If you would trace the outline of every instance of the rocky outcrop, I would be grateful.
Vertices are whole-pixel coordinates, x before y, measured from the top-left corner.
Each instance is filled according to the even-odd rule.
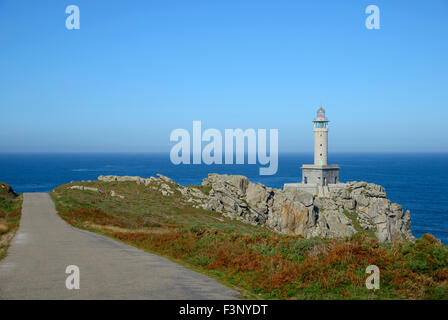
[[[410,228],[410,211],[403,212],[401,205],[391,203],[387,198],[384,188],[378,185],[364,182],[348,182],[344,188],[332,190],[327,197],[316,197],[311,194],[301,190],[282,190],[270,188],[260,184],[251,183],[245,176],[235,176],[211,174],[201,184],[211,187],[210,198],[203,208],[221,212],[228,217],[264,226],[282,233],[300,235],[307,238],[315,236],[329,238],[345,237],[364,230],[375,236],[381,242],[405,239],[414,240]]]
[[[137,176],[116,176],[110,175],[106,176],[102,175],[98,177],[98,181],[111,182],[115,181],[122,182],[135,182],[138,184],[142,184],[149,185],[151,182],[156,180],[156,178],[152,177],[148,178],[144,178]]]
[[[280,190],[253,183],[247,177],[236,175],[226,175],[210,174],[203,181],[200,187],[187,187],[179,185],[169,178],[161,175],[156,178],[125,177],[111,176],[99,176],[100,181],[132,181],[149,186],[167,196],[174,195],[177,190],[185,202],[197,208],[216,211],[227,217],[256,225],[260,225],[284,234],[300,235],[306,238],[314,237],[333,238],[345,237],[361,231],[368,232],[382,242],[398,240],[413,240],[410,225],[410,211],[403,212],[401,205],[391,203],[387,198],[384,188],[378,185],[364,182],[348,182],[343,188],[332,190],[326,195],[315,196],[302,190]]]
[[[74,186],[70,186],[69,189],[76,190],[86,191],[90,191],[100,193],[104,193],[104,192],[97,188],[93,187],[82,186],[76,185],[72,185]],[[121,195],[119,195],[113,190],[111,190],[108,194],[112,197],[118,197],[122,199],[125,199],[125,197]]]
[[[3,199],[7,199],[5,198],[11,199],[16,198],[18,195],[9,184],[0,182],[0,200]]]
[[[75,189],[78,190],[82,190],[97,192],[101,192],[98,188],[82,186],[74,185],[75,186],[70,186],[70,189],[75,190]]]

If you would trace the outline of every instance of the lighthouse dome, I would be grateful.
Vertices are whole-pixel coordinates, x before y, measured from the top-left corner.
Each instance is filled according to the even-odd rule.
[[[321,105],[320,107],[317,111],[318,116],[323,115],[321,116],[325,116],[325,110]]]

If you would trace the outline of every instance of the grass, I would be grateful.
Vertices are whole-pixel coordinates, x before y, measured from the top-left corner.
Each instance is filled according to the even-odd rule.
[[[207,185],[192,185],[188,187],[196,188],[204,193],[205,195],[209,195],[209,194],[211,190],[211,186]]]
[[[430,235],[425,235],[414,243],[404,242],[381,244],[364,232],[360,232],[349,238],[336,240],[310,239],[277,234],[269,230],[226,218],[215,212],[194,208],[182,198],[175,184],[169,184],[174,193],[165,197],[159,192],[160,186],[154,181],[148,187],[131,182],[94,182],[74,183],[58,187],[51,193],[61,217],[74,226],[102,234],[132,245],[136,247],[168,258],[183,265],[208,275],[242,292],[243,297],[254,299],[262,298],[267,299],[448,299],[448,248]],[[381,288],[374,293],[365,287],[366,267],[373,264],[380,268]],[[99,188],[103,193],[68,189],[69,185],[85,185]],[[122,199],[108,195],[113,190],[126,198]]]
[[[19,226],[21,214],[22,196],[14,193],[8,184],[0,183],[0,260],[2,260],[6,255],[7,250],[10,244],[10,242],[14,236]]]

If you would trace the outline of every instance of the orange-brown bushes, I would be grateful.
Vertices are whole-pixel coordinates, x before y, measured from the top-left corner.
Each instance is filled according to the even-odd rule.
[[[232,229],[203,223],[185,224],[176,219],[166,221],[162,224],[152,218],[146,220],[142,217],[132,220],[115,212],[113,214],[99,208],[79,208],[64,211],[60,214],[73,224],[80,226],[90,223],[101,225],[113,225],[127,230],[120,232],[103,229],[99,231],[117,239],[147,250],[183,261],[235,285],[261,295],[265,298],[389,298],[422,298],[447,299],[448,265],[448,248],[429,235],[425,235],[415,243],[397,243],[384,245],[362,233],[356,235],[349,239],[329,240],[317,239],[304,239],[299,237],[278,235],[263,231],[250,233],[236,232]],[[368,275],[364,272],[369,265],[377,265],[380,270],[381,288],[374,293],[366,289],[365,282]],[[141,228],[163,228],[163,232],[142,232]]]
[[[435,272],[435,276],[438,281],[447,281],[448,279],[448,267],[445,267],[445,268],[438,270]]]

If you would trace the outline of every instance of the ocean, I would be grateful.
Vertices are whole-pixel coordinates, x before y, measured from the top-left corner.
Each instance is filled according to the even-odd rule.
[[[73,181],[96,180],[99,175],[135,175],[147,177],[160,173],[169,177],[183,185],[199,184],[210,173],[242,174],[246,176],[254,182],[260,182],[270,187],[281,188],[286,182],[298,182],[301,176],[300,165],[313,162],[313,153],[284,153],[279,155],[279,165],[277,174],[272,176],[259,176],[259,165],[173,165],[170,161],[168,153],[104,153],[98,154],[82,153],[0,153],[0,181],[10,184],[16,192],[48,192],[55,187]],[[448,245],[448,153],[331,153],[331,163],[340,164],[340,181],[365,181],[382,185],[391,201],[399,204],[411,211],[411,226],[414,236],[419,237],[425,233],[431,233]]]

